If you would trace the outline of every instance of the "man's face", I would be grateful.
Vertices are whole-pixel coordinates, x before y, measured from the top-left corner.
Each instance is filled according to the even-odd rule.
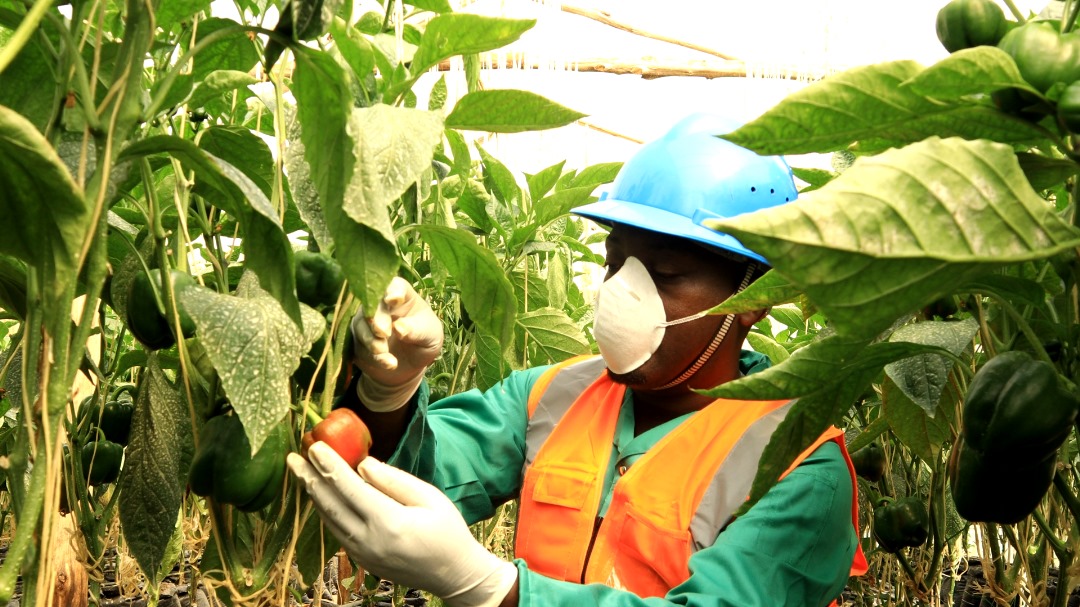
[[[688,240],[617,224],[606,240],[606,280],[618,272],[628,257],[637,257],[648,271],[663,302],[667,320],[679,319],[716,306],[733,293],[746,267]],[[723,316],[711,315],[694,321],[667,327],[663,340],[654,355],[640,367],[628,373],[611,375],[615,381],[640,389],[654,388],[669,382],[691,365],[710,343],[722,324]],[[636,319],[623,319],[631,324]]]

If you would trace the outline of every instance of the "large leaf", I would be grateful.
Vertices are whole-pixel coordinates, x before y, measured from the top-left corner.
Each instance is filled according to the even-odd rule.
[[[212,0],[170,0],[166,2],[160,2],[154,14],[156,26],[167,32],[171,30],[182,21],[210,7]]]
[[[953,436],[949,418],[937,402],[929,412],[921,405],[916,403],[907,397],[906,393],[890,380],[886,379],[882,385],[882,413],[896,437],[921,458],[928,462],[937,461],[937,456],[943,444]]]
[[[11,255],[32,265],[51,268],[50,272],[73,269],[89,226],[90,210],[63,163],[49,143],[30,122],[9,108],[0,106],[0,215],[9,227],[0,240],[0,253]]]
[[[876,336],[896,319],[953,290],[956,284],[998,265],[1042,258],[1080,245],[1080,232],[1057,217],[1052,207],[1030,188],[1010,147],[992,142],[932,139],[860,160],[823,188],[784,205],[726,220],[706,220],[706,225],[734,235],[743,243],[767,257],[775,269],[802,290],[828,317],[839,333],[862,336]]]
[[[590,347],[583,331],[561,310],[549,307],[520,314],[517,319],[518,326],[523,330],[527,339],[538,347],[549,360],[543,362],[558,362],[574,356],[591,353]]]
[[[222,196],[214,196],[214,202],[240,221],[245,251],[252,252],[245,256],[245,266],[255,272],[262,287],[275,297],[299,327],[300,313],[295,291],[295,279],[291,270],[292,246],[280,223],[279,216],[259,185],[246,174],[228,162],[178,137],[157,136],[135,143],[124,150],[120,156],[121,160],[159,153],[168,153],[196,174],[196,189],[209,188]],[[227,134],[210,136],[206,143],[249,164],[251,159],[244,160],[246,151],[254,155],[259,153],[258,145],[263,145],[259,139],[241,138],[237,149],[237,139],[226,140]]]
[[[486,333],[479,332],[474,335],[474,344],[476,355],[476,366],[475,385],[481,390],[487,390],[507,376],[515,367],[510,355],[511,350],[496,338]]]
[[[930,418],[934,416],[943,391],[947,384],[949,375],[955,364],[954,359],[941,354],[927,353],[895,361],[885,366],[885,373],[906,397],[923,409]],[[940,321],[920,322],[906,325],[896,330],[888,339],[893,342],[902,341],[936,346],[957,356],[970,346],[979,326],[975,319],[970,318],[959,321],[951,322]]]
[[[516,313],[516,301],[512,284],[491,251],[477,244],[475,237],[467,232],[439,226],[423,225],[418,227],[419,233],[432,252],[432,258],[445,265],[459,287],[461,300],[473,321],[481,331],[494,337],[504,349],[511,346]]]
[[[219,70],[231,70],[248,73],[259,61],[260,57],[254,41],[247,31],[240,28],[240,24],[229,19],[213,17],[199,21],[198,30],[198,40],[203,41],[220,31],[222,32],[196,55],[192,63],[191,73],[195,82],[200,82],[212,72]]]
[[[435,146],[442,140],[443,126],[440,114],[433,112],[378,104],[369,108],[354,108],[351,114],[348,127],[349,133],[356,145],[358,162],[346,196],[345,210],[353,220],[376,228],[392,239],[392,230],[386,208],[401,196],[431,165]]]
[[[18,260],[7,256],[0,255],[0,309],[9,312],[21,320],[25,319],[27,311],[27,273],[25,264]]]
[[[899,85],[918,75],[924,69],[913,61],[897,61],[850,69],[794,92],[756,119],[722,137],[761,154],[795,154],[841,150],[858,141],[861,152],[872,152],[923,140],[935,136],[993,140],[1008,143],[1035,143],[1046,139],[1046,133],[1037,126],[989,107],[969,104],[944,104]]]
[[[201,343],[220,377],[226,395],[243,425],[253,453],[259,449],[273,428],[288,411],[290,399],[289,380],[305,350],[305,336],[275,299],[258,287],[252,275],[246,272],[237,288],[235,296],[220,294],[198,286],[192,286],[181,290],[178,296],[181,304],[194,320]]]
[[[722,385],[704,393],[719,398],[776,400],[794,398],[798,400],[774,432],[762,455],[746,508],[756,502],[775,482],[792,461],[831,425],[839,423],[842,416],[878,373],[883,365],[895,360],[928,351],[932,347],[904,342],[883,342],[867,346],[867,341],[835,335],[814,342],[798,350],[780,364]]]
[[[524,20],[500,18],[464,13],[445,13],[435,17],[427,23],[422,40],[413,57],[410,72],[415,76],[424,72],[444,59],[457,55],[486,52],[505,46],[515,41],[526,31],[535,26],[535,20],[529,19]]]
[[[362,190],[365,177],[360,176],[359,187],[353,181],[358,158],[356,145],[350,135],[358,125],[352,118],[351,92],[347,73],[328,54],[298,48],[296,54],[297,65],[292,89],[297,98],[300,135],[304,150],[304,156],[315,184],[326,225],[334,241],[335,256],[340,262],[351,289],[371,311],[398,269],[398,260],[395,242],[387,237],[383,215],[388,211],[368,206],[347,200],[347,194]],[[375,221],[375,226],[359,222],[352,217],[353,212],[363,218],[367,212]],[[378,158],[373,163],[378,166]]]
[[[535,202],[533,208],[536,215],[537,224],[543,225],[562,217],[574,208],[589,203],[594,187],[572,187],[559,190]]]
[[[798,288],[782,275],[773,270],[769,270],[742,291],[733,295],[720,304],[709,310],[709,314],[733,314],[764,309],[794,301],[801,293]]]
[[[983,45],[952,53],[942,60],[919,73],[901,85],[920,95],[943,100],[950,100],[969,95],[987,94],[999,89],[1012,87],[1026,90],[1036,95],[1040,94],[1021,75],[1012,57],[1006,52],[996,47]]]
[[[567,125],[585,116],[535,93],[519,90],[481,90],[466,94],[457,103],[446,119],[446,127],[457,129],[503,133],[511,133],[549,129]]]
[[[12,109],[34,125],[38,131],[44,132],[53,116],[56,87],[53,65],[55,61],[46,47],[46,37],[50,38],[53,44],[59,43],[56,37],[48,34],[50,28],[38,28],[38,33],[30,38],[16,57],[0,74],[0,106],[6,106]],[[15,19],[19,19],[19,15],[11,15]],[[17,25],[12,23],[14,30]]]
[[[154,577],[161,568],[170,539],[173,535],[187,483],[187,476],[194,449],[193,434],[188,409],[175,386],[166,379],[156,354],[150,354],[145,378],[140,388],[132,421],[130,441],[125,450],[124,467],[119,483],[119,516],[126,547],[147,577]]]

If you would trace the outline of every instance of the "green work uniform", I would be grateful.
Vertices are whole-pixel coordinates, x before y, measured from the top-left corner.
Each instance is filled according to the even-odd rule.
[[[597,584],[584,585],[552,579],[529,570],[518,558],[520,605],[542,607],[598,605],[617,606],[678,604],[688,606],[823,606],[839,596],[846,582],[857,542],[851,519],[852,484],[843,456],[835,443],[826,443],[770,490],[754,507],[727,526],[714,544],[691,555],[689,562],[690,577],[662,598],[643,599],[631,593]],[[470,524],[491,517],[497,506],[518,496],[522,483],[529,393],[545,367],[516,372],[486,391],[473,390],[428,403],[428,388],[424,384],[409,404],[414,414],[390,463],[438,486],[457,506]],[[632,463],[693,413],[684,415],[634,437],[633,394],[628,390],[618,421],[601,507],[602,514],[609,504],[618,468]],[[762,355],[744,350],[740,365],[743,374],[759,370],[769,364]]]

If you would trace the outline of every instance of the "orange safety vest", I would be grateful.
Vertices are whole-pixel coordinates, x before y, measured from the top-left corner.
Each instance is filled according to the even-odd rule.
[[[603,584],[631,591],[642,597],[664,596],[670,589],[689,578],[688,559],[695,551],[712,545],[747,496],[764,446],[795,401],[714,401],[661,439],[616,481],[610,506],[593,539],[605,475],[626,387],[611,381],[601,357],[578,358],[556,366],[541,376],[530,395],[525,467],[514,556],[524,559],[531,570],[560,580]],[[854,471],[840,430],[832,427],[798,457],[785,475],[824,442],[836,441],[845,457],[853,483],[852,520],[858,537],[858,502]],[[851,575],[862,575],[868,568],[860,546],[851,565]]]

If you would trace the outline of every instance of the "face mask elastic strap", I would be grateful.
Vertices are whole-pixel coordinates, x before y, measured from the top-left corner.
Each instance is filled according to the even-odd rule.
[[[656,389],[661,390],[673,387],[682,383],[695,374],[709,359],[725,338],[728,331],[734,319],[734,314],[728,314],[725,318],[723,324],[710,344],[693,365],[672,381]],[[742,291],[748,286],[751,277],[757,266],[757,263],[750,263],[742,281],[733,295]]]

